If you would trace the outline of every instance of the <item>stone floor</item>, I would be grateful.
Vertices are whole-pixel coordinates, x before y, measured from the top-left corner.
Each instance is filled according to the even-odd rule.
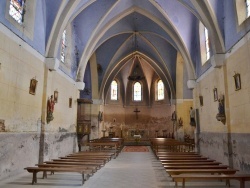
[[[79,174],[67,173],[57,173],[51,176],[49,175],[47,179],[41,179],[42,173],[38,173],[38,183],[35,185],[31,185],[32,175],[26,172],[23,174],[10,180],[5,180],[0,182],[0,188],[27,188],[31,187],[40,188],[69,188],[73,187],[94,188],[169,188],[174,187],[174,184],[162,166],[150,150],[150,152],[121,152],[119,156],[115,159],[113,159],[86,181],[82,187],[81,184],[81,177]],[[210,183],[202,182],[188,182],[186,187],[191,188],[217,188],[226,187],[224,182],[208,182]],[[239,186],[239,182],[231,182],[231,187],[235,188]],[[250,187],[247,183],[246,187]]]

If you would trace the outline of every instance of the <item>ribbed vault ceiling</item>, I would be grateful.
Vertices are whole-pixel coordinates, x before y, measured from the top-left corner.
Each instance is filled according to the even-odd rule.
[[[81,81],[83,80],[87,64],[91,56],[95,54],[98,62],[102,67],[104,73],[99,84],[100,91],[105,91],[117,72],[136,55],[140,57],[142,61],[147,63],[161,78],[171,94],[173,98],[175,94],[176,74],[176,60],[178,51],[182,56],[185,63],[185,69],[189,79],[196,79],[195,71],[197,59],[198,26],[199,21],[202,21],[205,26],[211,31],[211,36],[216,42],[212,45],[214,53],[220,53],[224,52],[223,43],[223,38],[221,32],[221,24],[218,18],[220,10],[217,2],[213,0],[202,1],[198,0],[77,0],[73,1],[69,0],[52,0],[45,0],[47,11],[54,13],[47,19],[46,39],[47,37],[46,54],[47,57],[56,57],[60,48],[60,37],[64,29],[69,24],[73,24],[77,40],[76,44],[80,57],[76,80]],[[214,15],[218,15],[215,21]]]

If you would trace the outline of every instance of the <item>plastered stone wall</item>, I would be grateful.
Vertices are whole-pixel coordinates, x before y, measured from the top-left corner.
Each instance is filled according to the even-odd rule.
[[[66,130],[71,132],[75,132],[76,128],[77,108],[77,99],[79,95],[79,92],[73,82],[68,81],[68,79],[61,74],[60,74],[56,72],[49,72],[48,75],[47,99],[52,95],[54,94],[54,91],[58,91],[58,101],[56,104],[55,103],[53,117],[54,115],[54,120],[50,122],[46,125],[46,131],[52,131],[52,132],[61,130],[62,129],[66,129]],[[72,106],[70,109],[69,102],[69,98],[72,98]]]
[[[229,156],[228,143],[229,145],[228,139],[228,135],[225,133],[207,132],[202,132],[201,134],[200,132],[199,138],[200,152],[205,156],[220,162],[224,164],[225,165],[229,165]]]
[[[0,133],[0,180],[6,178],[13,177],[11,176],[16,175],[24,172],[24,168],[28,166],[33,166],[38,163],[39,151],[39,143],[40,137],[38,133]]]
[[[0,32],[0,68],[0,107],[0,119],[5,120],[5,127],[6,131],[37,131],[37,125],[41,118],[42,98],[44,66],[40,59],[35,56],[30,54],[24,47],[25,45],[22,41],[14,42],[11,39]],[[35,95],[29,94],[30,80],[34,77],[38,82]]]
[[[0,119],[5,121],[5,131],[37,131],[41,121],[42,107],[46,112],[46,106],[43,107],[43,100],[44,94],[47,99],[54,94],[54,90],[59,92],[58,102],[55,106],[54,113],[54,120],[45,129],[49,131],[57,131],[62,128],[72,131],[75,131],[77,98],[79,97],[79,92],[75,86],[75,82],[70,79],[61,72],[49,71],[46,73],[44,62],[46,59],[36,52],[29,46],[21,41],[12,41],[13,39],[0,32],[0,40],[2,41],[0,45],[0,64],[1,69],[0,80]],[[30,81],[33,77],[37,80],[37,85],[35,95],[29,94]],[[72,108],[69,107],[69,98],[72,98]]]
[[[226,125],[219,121],[217,121],[216,116],[218,112],[218,101],[215,101],[214,98],[213,89],[217,87],[218,96],[225,95],[224,79],[223,72],[223,68],[219,68],[221,69],[215,69],[206,75],[206,77],[198,82],[197,86],[194,90],[195,100],[195,108],[199,110],[200,126],[200,131],[203,132],[224,132]],[[200,106],[199,96],[203,96],[203,107],[201,104]]]
[[[250,120],[249,114],[250,108],[250,74],[249,53],[250,55],[249,46],[249,42],[247,36],[238,42],[230,52],[225,55],[226,59],[223,66],[219,68],[211,69],[197,82],[197,86],[194,90],[194,94],[195,98],[194,102],[195,106],[199,111],[200,117],[200,133],[198,133],[198,142],[201,154],[221,162],[239,170],[242,172],[250,172],[249,163],[250,165],[250,151],[248,146],[250,141],[250,126],[249,128]],[[213,88],[217,88],[219,97],[222,93],[225,97],[225,102],[226,124],[216,120],[216,115],[218,112],[218,101],[214,101]],[[241,89],[236,91],[233,76],[237,73],[239,73],[241,78]],[[203,101],[204,105],[200,107],[199,100],[199,95],[203,96]]]
[[[9,31],[4,33],[0,32],[0,120],[1,124],[0,141],[0,179],[6,178],[16,174],[24,172],[23,168],[29,166],[33,166],[39,162],[71,153],[77,151],[76,136],[77,99],[80,94],[75,85],[75,82],[66,76],[61,71],[53,72],[46,69],[45,64],[45,58],[38,53],[25,43]],[[59,97],[54,109],[54,120],[47,124],[46,119],[47,101],[48,97],[54,94],[54,91],[58,91]],[[37,85],[35,95],[29,94],[30,80],[33,78],[37,80]],[[72,107],[69,106],[69,98],[72,98]]]
[[[250,43],[248,38],[248,40],[245,44],[241,46],[233,53],[228,56],[226,66],[227,77],[228,87],[228,94],[230,114],[230,128],[233,133],[250,133],[250,118],[249,114],[250,108],[250,73],[249,75],[250,69],[250,65],[249,61],[250,55],[250,51],[249,47]],[[241,78],[241,89],[235,92],[234,77],[235,73],[239,73]]]
[[[56,158],[68,155],[69,154],[77,151],[77,144],[76,133],[45,133],[44,144],[44,161],[46,160],[50,160]]]
[[[234,168],[241,170],[241,171],[246,173],[250,173],[250,151],[249,153],[250,147],[249,142],[250,134],[248,133],[234,133],[230,135],[232,140],[231,144],[232,146],[232,151],[230,154],[230,155],[232,158]]]
[[[24,168],[28,166],[34,166],[39,162],[39,158],[43,158],[43,160],[50,160],[54,158],[58,158],[58,156],[64,156],[70,153],[76,152],[77,147],[76,135],[73,133],[55,133],[53,134],[49,133],[45,133],[43,138],[40,133],[13,133],[7,132],[9,133],[0,133],[0,179],[8,178],[18,174],[24,172]]]
[[[180,135],[181,133],[179,140],[181,140],[185,137],[183,136],[186,135],[190,136],[190,138],[194,138],[195,127],[191,126],[190,123],[190,113],[189,115],[190,107],[194,106],[193,105],[193,100],[189,99],[191,100],[185,99],[187,100],[178,100],[177,104],[176,105],[177,119],[179,120],[181,118],[183,122],[183,127],[179,126],[179,122],[177,120],[177,129],[179,133]]]
[[[185,84],[183,75],[185,66],[184,65],[184,61],[180,53],[177,54],[176,74],[177,75],[176,80],[176,112],[178,121],[176,123],[175,129],[177,130],[177,134],[176,136],[178,140],[184,140],[184,135],[188,135],[190,138],[194,138],[194,130],[195,128],[190,126],[190,117],[189,113],[190,111],[190,107],[193,107],[193,99],[184,99],[183,95],[184,93],[183,89]],[[180,117],[182,119],[183,123],[183,124],[181,127],[179,124]]]

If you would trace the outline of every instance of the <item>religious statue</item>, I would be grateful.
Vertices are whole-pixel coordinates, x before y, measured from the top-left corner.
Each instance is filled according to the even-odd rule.
[[[55,102],[54,103],[53,95],[50,95],[52,96],[48,99],[47,104],[47,123],[48,123],[54,119],[53,114]]]
[[[223,122],[221,123],[225,123],[226,117],[225,116],[224,101],[224,96],[223,96],[219,99],[218,100],[218,115],[217,113],[216,118],[217,120]]]
[[[172,114],[171,120],[174,121],[176,121],[177,117],[176,111],[175,110]]]
[[[190,109],[190,113],[189,111],[190,115],[190,124],[191,126],[195,126],[196,125],[195,120],[195,111],[191,106]]]
[[[98,121],[101,121],[99,122],[103,121],[103,112],[99,111],[98,117]]]
[[[178,119],[178,123],[180,127],[183,126],[183,121],[181,117]]]

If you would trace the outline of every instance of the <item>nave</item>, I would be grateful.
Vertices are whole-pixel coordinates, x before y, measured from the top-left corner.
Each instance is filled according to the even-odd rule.
[[[0,188],[46,188],[55,188],[60,187],[69,188],[73,187],[92,188],[169,188],[174,187],[174,183],[152,151],[148,146],[149,152],[121,152],[116,159],[113,159],[106,164],[85,182],[83,186],[81,186],[81,175],[77,174],[65,173],[56,173],[53,175],[48,175],[48,179],[42,179],[42,173],[38,173],[38,182],[35,186],[31,184],[32,174],[25,171],[25,173],[14,178],[10,180],[1,181]],[[221,188],[226,187],[225,182],[209,182],[209,187],[207,182],[187,182],[185,187],[194,188]],[[231,186],[229,187],[238,188],[239,186],[239,182],[235,181],[231,181]],[[250,183],[246,181],[246,187],[250,187]]]

